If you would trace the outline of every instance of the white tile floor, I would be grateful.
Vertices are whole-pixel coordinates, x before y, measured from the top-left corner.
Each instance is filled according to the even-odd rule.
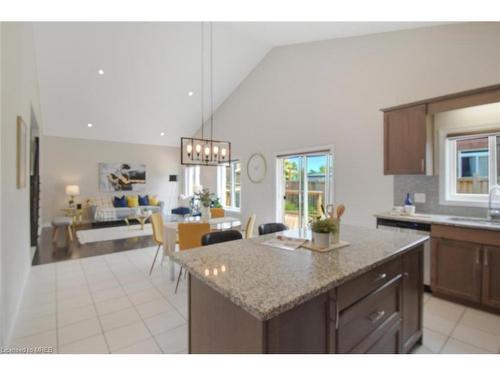
[[[423,345],[415,349],[414,353],[427,354],[433,353],[456,354],[500,353],[500,315],[495,315],[436,298],[426,293],[424,296],[424,334]]]
[[[174,294],[175,283],[168,280],[167,267],[155,267],[152,277],[147,276],[156,248],[148,248],[33,267],[26,288],[22,305],[9,347],[53,347],[56,353],[187,353],[187,282],[182,279],[178,294]],[[449,302],[424,294],[424,343],[414,353],[500,353],[500,316],[487,313]]]
[[[56,353],[187,353],[187,281],[182,280],[177,295],[174,295],[175,283],[168,280],[167,267],[156,267],[151,278],[148,273],[156,248],[148,248],[33,267],[25,291],[21,307],[9,347],[53,347]]]

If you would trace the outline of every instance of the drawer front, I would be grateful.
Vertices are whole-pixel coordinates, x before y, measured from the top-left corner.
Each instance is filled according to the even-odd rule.
[[[338,287],[337,294],[338,307],[340,311],[350,306],[398,275],[402,273],[402,266],[401,257],[398,258],[382,265]]]
[[[339,316],[337,335],[337,351],[340,353],[349,353],[357,346],[386,322],[395,319],[399,320],[401,315],[401,275],[398,275],[392,280],[378,289],[362,300],[341,312]]]
[[[399,320],[394,324],[393,324],[377,342],[364,353],[366,354],[397,354],[401,353],[401,324]]]

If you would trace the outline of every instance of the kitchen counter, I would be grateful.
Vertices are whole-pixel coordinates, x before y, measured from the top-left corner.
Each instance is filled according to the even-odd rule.
[[[376,218],[420,223],[433,224],[438,224],[459,227],[500,231],[500,222],[492,222],[483,218],[443,215],[419,213],[412,215],[399,214],[391,211],[375,214]]]
[[[233,241],[173,254],[173,258],[184,267],[195,277],[259,320],[266,321],[307,301],[353,278],[426,241],[428,236],[387,232],[369,228],[341,225],[341,239],[348,242],[350,246],[326,253],[319,253],[300,248],[294,251],[289,251],[271,247],[261,244],[271,235],[245,240]],[[293,231],[287,231],[285,235],[294,235]]]

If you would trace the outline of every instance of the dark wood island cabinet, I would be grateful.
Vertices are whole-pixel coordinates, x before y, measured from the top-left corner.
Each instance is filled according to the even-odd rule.
[[[262,244],[262,238],[219,244],[177,255],[176,260],[189,270],[189,353],[409,353],[422,338],[423,284],[423,244],[427,237],[377,231],[365,228],[343,227],[344,236],[352,246],[326,254],[315,253],[301,248],[292,252],[268,247]]]

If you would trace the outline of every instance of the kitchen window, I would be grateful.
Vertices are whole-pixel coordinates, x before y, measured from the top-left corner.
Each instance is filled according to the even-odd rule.
[[[185,173],[184,178],[185,183],[184,186],[184,194],[189,197],[193,196],[195,191],[195,188],[200,186],[200,166],[188,166],[187,168],[186,166],[184,173]]]
[[[488,194],[490,189],[496,184],[500,184],[500,133],[477,133],[479,134],[456,135],[449,135],[445,140],[446,158],[445,165],[446,201],[468,203],[471,205],[483,206],[488,200]]]
[[[224,209],[234,211],[240,211],[241,205],[241,163],[237,160],[233,160],[228,166],[218,166],[218,197],[220,198],[220,202]]]

